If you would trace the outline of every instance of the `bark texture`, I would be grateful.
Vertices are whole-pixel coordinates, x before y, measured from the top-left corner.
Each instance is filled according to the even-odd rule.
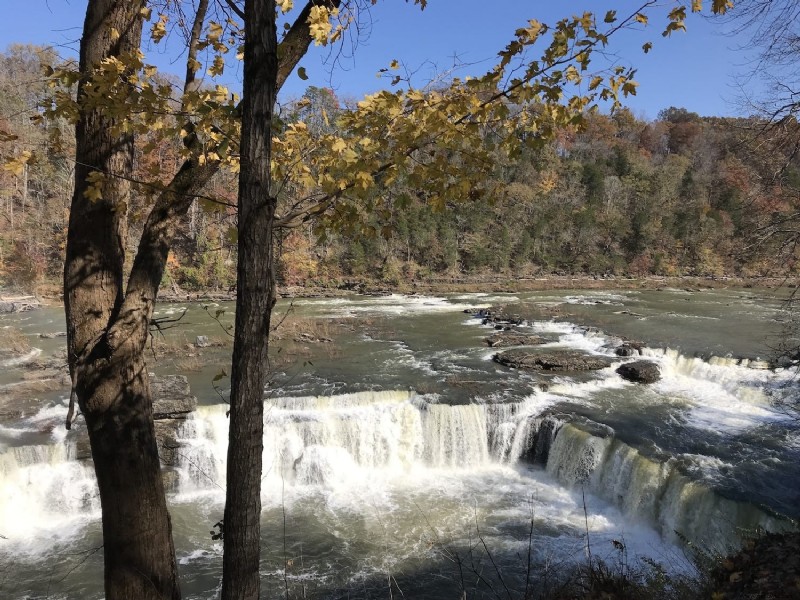
[[[133,136],[114,134],[115,119],[94,108],[83,108],[76,127],[76,177],[69,224],[64,279],[70,373],[79,406],[85,416],[102,504],[106,596],[109,600],[180,598],[170,519],[165,500],[154,429],[150,389],[143,354],[155,293],[152,283],[154,273],[145,279],[150,285],[127,296],[123,295],[124,247],[129,184],[123,178],[131,173],[133,161]],[[83,78],[79,88],[79,100],[92,84],[89,77],[93,67],[106,58],[137,51],[141,43],[143,1],[91,0],[88,5],[80,51],[80,67]],[[95,170],[106,175],[99,201],[86,199],[87,176]]]
[[[171,244],[181,217],[188,211],[195,196],[219,169],[219,164],[188,159],[152,207],[127,282],[123,287],[127,200],[133,163],[133,136],[113,134],[116,120],[97,109],[83,108],[76,127],[76,185],[71,207],[64,275],[70,373],[76,399],[86,419],[102,503],[106,597],[112,599],[180,598],[171,526],[159,469],[151,396],[144,355],[150,320]],[[263,425],[262,392],[266,375],[269,320],[275,297],[272,255],[272,230],[276,203],[269,190],[270,126],[276,92],[308,49],[310,41],[307,19],[311,6],[328,0],[310,0],[282,40],[279,64],[273,1],[247,0],[245,96],[242,105],[245,122],[241,155],[239,300],[237,304],[237,342],[234,350],[229,481],[226,525],[223,597],[230,598],[258,598],[258,577],[261,452]],[[143,0],[89,0],[81,43],[79,99],[90,84],[88,74],[102,60],[137,50],[141,44]],[[101,200],[86,199],[87,176],[94,171],[105,174]],[[193,57],[209,2],[201,0],[192,28],[189,53]],[[195,86],[194,74],[187,71],[185,89]]]
[[[272,235],[275,218],[276,200],[272,193],[270,176],[272,121],[277,91],[278,59],[274,0],[245,0],[244,85],[242,107],[242,134],[238,205],[238,258],[236,320],[231,379],[230,426],[227,466],[226,503],[224,517],[224,548],[222,598],[226,600],[258,599],[260,591],[260,529],[263,432],[263,393],[268,368],[267,357],[271,312],[276,300]]]

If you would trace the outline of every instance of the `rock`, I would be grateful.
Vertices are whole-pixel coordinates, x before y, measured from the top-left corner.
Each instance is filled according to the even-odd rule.
[[[530,334],[501,332],[485,338],[485,342],[489,347],[496,348],[513,346],[534,345],[539,345],[549,341],[541,337]]]
[[[308,333],[301,333],[293,339],[298,343],[330,343],[334,340],[326,337],[317,337],[312,335]]]
[[[179,474],[177,470],[172,468],[162,468],[161,472],[162,480],[164,484],[165,491],[169,492],[173,492],[177,491],[179,482]]]
[[[35,382],[54,381],[55,389],[62,387],[71,388],[71,381],[68,369],[52,369],[46,368],[46,369],[24,372],[21,377],[23,382]]]
[[[535,433],[529,439],[528,448],[523,454],[523,458],[535,464],[546,466],[551,446],[557,432],[561,425],[560,421],[549,416],[540,421],[539,427],[535,429]],[[538,419],[534,418],[534,422]]]
[[[22,297],[6,298],[0,300],[0,314],[24,312],[37,309],[41,306],[39,300],[32,296],[20,296]]]
[[[173,466],[177,464],[179,450],[181,445],[177,438],[178,431],[187,418],[197,408],[197,400],[191,393],[188,381],[185,376],[176,375],[161,377],[152,377],[150,382],[155,423],[155,432],[160,459],[163,465]],[[85,421],[81,418],[74,422],[68,436],[75,441],[75,458],[79,460],[87,460],[91,458],[91,453]]]
[[[555,372],[596,370],[604,368],[609,366],[609,362],[605,359],[594,357],[577,352],[565,351],[559,351],[548,353],[537,353],[520,350],[511,350],[496,354],[492,357],[494,361],[505,366],[523,369]]]
[[[210,344],[207,336],[203,335],[198,335],[196,338],[195,343],[194,345],[198,348],[205,348],[210,346]]]
[[[482,319],[482,325],[492,324],[495,325],[495,329],[501,330],[502,329],[525,324],[525,319],[517,315],[506,315],[503,307],[494,308],[480,309],[476,311],[471,311],[476,318]]]
[[[615,355],[623,357],[628,357],[642,354],[642,350],[646,345],[642,342],[627,341],[618,346],[615,350]]]
[[[154,420],[182,420],[188,418],[189,414],[197,408],[197,399],[191,393],[187,378],[181,375],[170,375],[162,377],[152,377],[150,383],[153,402]]]
[[[154,424],[159,456],[161,460],[162,465],[176,466],[179,458],[179,451],[182,445],[177,439],[177,433],[182,421],[170,419],[161,420],[156,420]]]
[[[640,360],[624,364],[617,368],[616,372],[625,379],[633,382],[642,383],[654,383],[660,380],[660,371],[658,365],[650,361]]]
[[[40,333],[39,336],[40,339],[53,339],[61,337],[65,337],[67,336],[67,332],[53,332],[51,333]]]
[[[155,425],[155,431],[159,454],[162,464],[173,466],[177,465],[181,445],[177,438],[178,431],[184,422],[197,407],[197,399],[192,395],[187,378],[181,375],[172,375],[151,379],[151,392],[153,399],[153,406]]]

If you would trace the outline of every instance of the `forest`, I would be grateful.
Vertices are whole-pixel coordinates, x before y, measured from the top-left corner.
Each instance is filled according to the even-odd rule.
[[[358,280],[389,285],[444,276],[497,274],[511,278],[553,274],[648,276],[756,277],[794,275],[797,269],[789,218],[798,210],[797,188],[800,171],[790,150],[758,137],[764,124],[757,119],[702,116],[679,107],[666,107],[650,122],[623,108],[611,114],[589,113],[583,128],[561,128],[552,142],[534,149],[524,146],[510,158],[499,153],[491,169],[493,182],[431,211],[431,196],[422,184],[402,177],[378,188],[370,202],[378,209],[361,215],[352,227],[321,233],[309,223],[281,231],[276,237],[279,253],[278,278],[285,285],[331,287]],[[64,121],[36,119],[52,90],[42,73],[62,61],[50,48],[13,44],[0,55],[0,161],[6,165],[0,174],[0,278],[6,286],[24,291],[53,289],[60,282],[74,172],[74,130]],[[185,216],[171,252],[162,284],[166,290],[229,290],[236,283],[235,174],[220,169]],[[180,142],[167,140],[155,134],[138,136],[127,248],[130,256],[137,245],[151,192],[152,173],[168,182],[182,162]],[[277,128],[302,119],[312,137],[336,133],[342,118],[356,104],[327,88],[309,87],[303,97],[282,102]],[[296,186],[286,185],[278,200],[288,206],[299,192]],[[13,161],[35,151],[36,161]]]

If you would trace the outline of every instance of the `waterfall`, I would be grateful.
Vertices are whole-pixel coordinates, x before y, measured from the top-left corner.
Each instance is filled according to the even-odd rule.
[[[725,393],[741,401],[757,405],[767,405],[769,400],[765,391],[769,384],[785,379],[787,376],[770,371],[767,364],[762,361],[713,356],[707,360],[697,357],[689,357],[673,349],[650,349],[646,348],[642,350],[645,357],[658,360],[664,377],[673,379],[678,386],[681,381],[688,381],[691,387],[699,386],[701,392],[706,390],[710,393]]]
[[[405,475],[417,468],[466,468],[490,463],[486,407],[480,404],[446,405],[408,391],[384,391],[268,400],[265,407],[263,465],[265,477],[301,485],[345,486],[353,478],[380,471],[382,477]],[[199,409],[178,434],[184,445],[179,463],[181,471],[180,491],[207,489],[211,480],[221,486],[225,479],[225,465],[228,425],[225,406],[206,406]]]
[[[552,416],[542,416],[537,407],[536,394],[520,402],[484,405],[487,416],[488,443],[493,460],[501,463],[512,464],[521,459],[534,463],[544,465],[547,461],[548,455],[555,433],[562,424],[561,420]]]
[[[29,445],[7,448],[0,456],[0,534],[11,540],[25,540],[33,538],[43,531],[49,537],[54,535],[67,537],[78,527],[90,520],[99,518],[100,506],[95,476],[91,463],[74,460],[72,446],[64,442],[51,445]]]
[[[392,478],[410,478],[428,471],[470,469],[500,464],[512,465],[521,460],[543,465],[552,477],[568,487],[583,486],[589,492],[619,507],[627,516],[655,526],[667,540],[682,537],[720,549],[736,545],[743,531],[784,529],[784,523],[751,504],[727,499],[681,472],[675,460],[659,461],[645,456],[612,435],[595,435],[546,411],[557,399],[550,393],[538,391],[517,402],[456,405],[441,403],[438,398],[407,391],[375,391],[332,396],[315,396],[270,399],[265,402],[263,463],[266,494],[282,485],[345,488],[355,483],[381,486]],[[66,441],[44,445],[9,446],[0,455],[0,536],[23,539],[36,535],[38,530],[66,535],[99,516],[100,506],[91,462],[75,460],[75,449]],[[210,494],[220,498],[225,483],[228,428],[227,405],[201,406],[179,429],[177,495]]]
[[[454,406],[430,404],[422,414],[423,423],[421,444],[423,449],[424,464],[436,467],[462,468],[481,465],[489,462],[489,454],[485,406],[476,404]]]
[[[771,516],[753,504],[735,501],[723,497],[701,483],[693,481],[681,473],[674,461],[659,462],[646,457],[633,448],[613,437],[597,437],[572,424],[565,424],[558,430],[550,450],[547,471],[561,482],[571,486],[584,486],[586,490],[616,505],[628,516],[654,525],[664,538],[676,541],[684,538],[702,547],[721,552],[738,546],[743,535],[760,531],[780,531],[790,528],[790,523]]]

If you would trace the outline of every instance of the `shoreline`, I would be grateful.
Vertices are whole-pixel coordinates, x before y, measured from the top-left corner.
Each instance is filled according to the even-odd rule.
[[[790,277],[743,277],[653,276],[641,278],[591,275],[554,275],[538,277],[511,277],[499,275],[460,276],[431,278],[396,284],[367,279],[349,279],[325,285],[278,285],[278,298],[335,298],[352,294],[375,295],[403,294],[492,293],[511,293],[558,290],[631,290],[635,289],[652,290],[674,288],[692,291],[734,288],[786,289],[787,291],[800,286],[800,281]],[[159,292],[157,302],[222,302],[235,301],[237,293],[233,290],[188,290],[178,292],[164,289]],[[24,297],[35,298],[39,306],[63,305],[63,294],[55,284],[44,284],[31,291],[20,291],[0,290],[0,300]]]

